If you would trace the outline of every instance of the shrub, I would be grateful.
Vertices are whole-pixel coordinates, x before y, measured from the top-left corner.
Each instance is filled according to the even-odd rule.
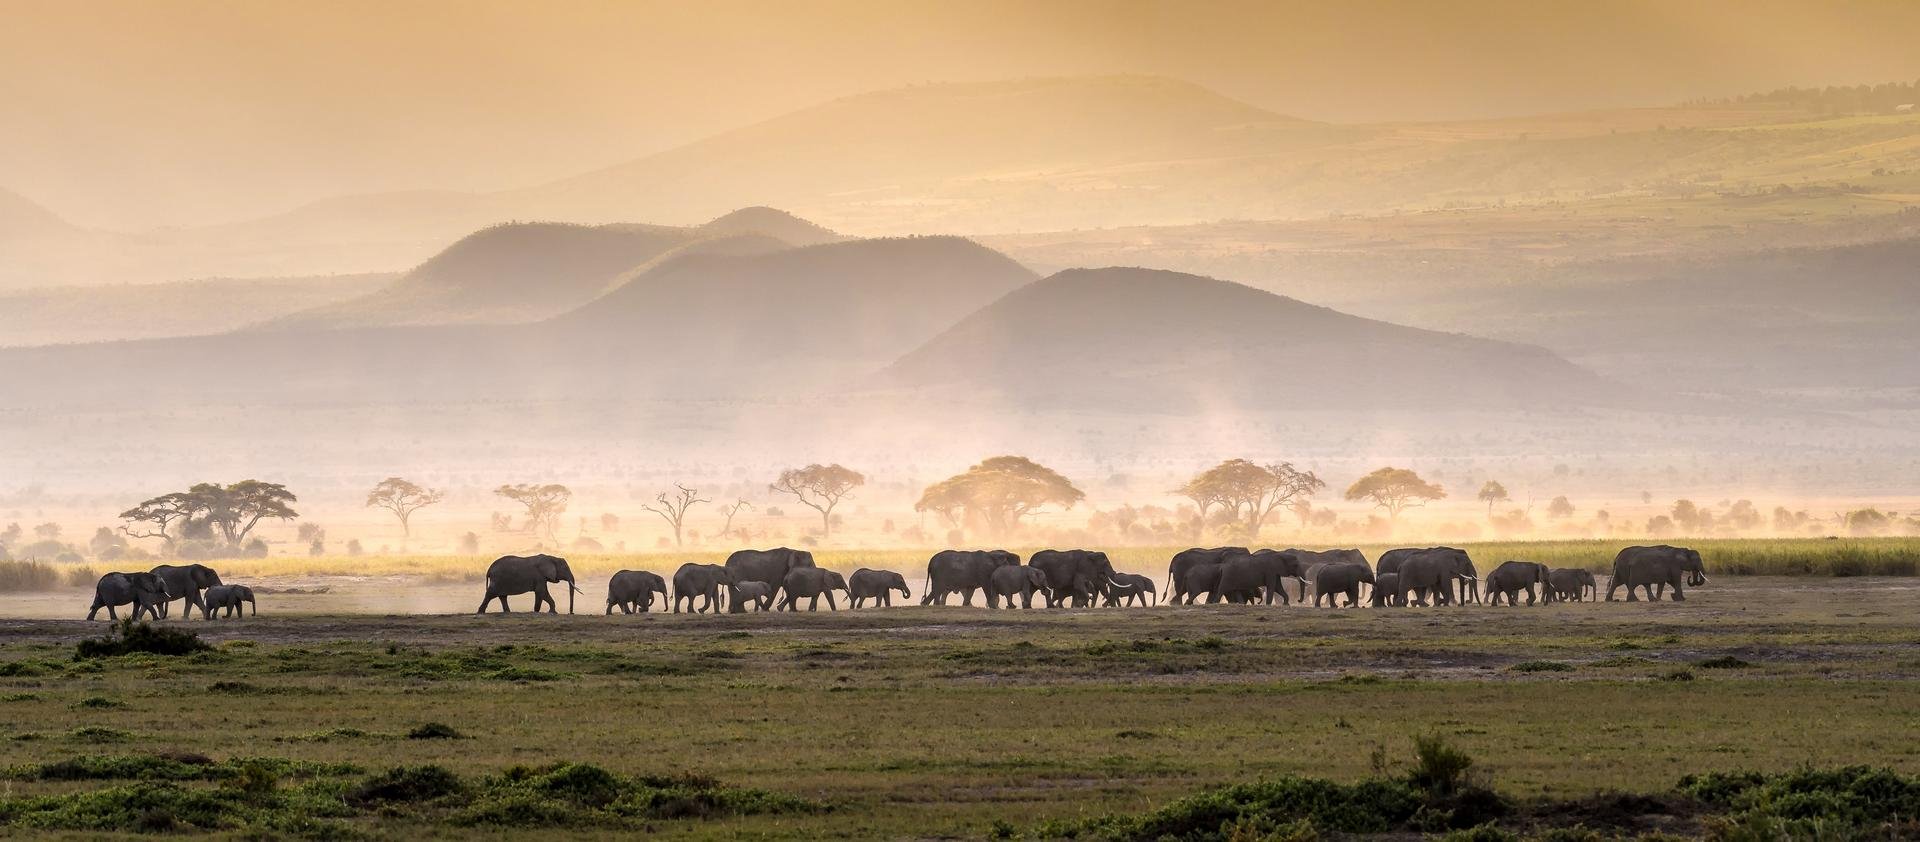
[[[460,739],[464,736],[451,726],[443,723],[429,722],[420,725],[409,731],[406,735],[408,739]]]
[[[194,633],[170,627],[156,627],[144,622],[136,624],[130,619],[114,623],[103,637],[83,640],[76,647],[75,660],[118,656],[134,653],[147,653],[166,656],[181,656],[214,649]]]
[[[1754,664],[1734,656],[1728,655],[1707,659],[1697,662],[1696,666],[1709,669],[1733,669],[1750,667]]]
[[[1473,761],[1466,753],[1452,746],[1436,733],[1415,737],[1415,764],[1408,774],[1408,782],[1419,789],[1438,795],[1452,794],[1465,786]]]
[[[363,808],[384,803],[416,803],[441,798],[461,792],[465,786],[456,774],[438,765],[424,765],[411,767],[396,767],[368,779],[348,792],[344,797],[348,804]]]
[[[1515,664],[1509,667],[1509,671],[1525,673],[1540,672],[1561,672],[1574,671],[1574,667],[1567,663],[1555,661],[1536,660]]]

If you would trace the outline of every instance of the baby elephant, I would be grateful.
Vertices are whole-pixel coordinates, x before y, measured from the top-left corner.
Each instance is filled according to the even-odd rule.
[[[1149,606],[1155,604],[1156,598],[1155,584],[1150,577],[1136,574],[1117,574],[1110,578],[1103,589],[1104,605],[1110,607],[1138,604]]]
[[[230,618],[235,616],[236,612],[244,616],[243,602],[253,606],[253,615],[257,617],[257,607],[252,590],[245,585],[219,585],[207,589],[202,595],[203,605],[203,619],[211,619],[218,610],[225,609],[224,617]]]
[[[1597,584],[1593,572],[1583,569],[1564,568],[1551,570],[1548,575],[1549,588],[1554,597],[1561,600],[1578,602],[1597,598]]]
[[[1549,571],[1545,565],[1531,562],[1508,561],[1501,564],[1487,576],[1485,587],[1491,605],[1498,605],[1503,596],[1509,608],[1517,605],[1517,595],[1524,590],[1528,597],[1527,605],[1531,606],[1536,603],[1535,585],[1539,585],[1540,597],[1546,605],[1554,602],[1554,596],[1549,584]]]
[[[1371,606],[1376,607],[1405,607],[1404,595],[1399,588],[1399,573],[1379,573],[1371,594]]]
[[[744,581],[731,585],[729,613],[745,613],[750,607],[754,610],[765,612],[772,608],[774,596],[773,588],[765,582],[755,581]]]
[[[835,571],[812,567],[790,569],[782,583],[784,596],[779,605],[782,610],[797,611],[797,599],[810,598],[809,611],[816,611],[821,595],[826,597],[830,610],[838,610],[831,591],[835,590],[848,591],[848,586],[843,576]]]
[[[666,581],[657,574],[645,571],[623,569],[614,574],[609,581],[606,608],[607,615],[617,606],[626,614],[649,612],[655,591],[660,594],[662,601],[669,601]]]
[[[1361,583],[1374,585],[1376,581],[1372,568],[1367,564],[1355,562],[1326,563],[1315,568],[1313,575],[1314,604],[1317,608],[1324,596],[1329,607],[1337,607],[1337,596],[1345,593],[1347,608],[1358,605]]]
[[[872,600],[876,606],[891,607],[891,594],[897,590],[904,599],[911,599],[911,593],[902,575],[896,571],[862,568],[855,571],[848,580],[849,588],[850,608],[860,608],[868,600]]]
[[[1014,608],[1014,596],[1021,596],[1021,608],[1031,609],[1032,596],[1037,591],[1044,591],[1048,586],[1048,579],[1043,569],[1028,566],[1009,565],[996,568],[991,573],[987,590],[988,608],[1000,608],[999,600],[1004,598],[1008,609]]]

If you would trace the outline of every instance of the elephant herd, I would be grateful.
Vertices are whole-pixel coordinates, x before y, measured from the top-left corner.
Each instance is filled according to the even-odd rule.
[[[93,621],[102,607],[109,611],[109,620],[118,620],[117,606],[132,606],[132,618],[137,620],[144,614],[155,620],[169,617],[172,600],[184,600],[183,616],[192,618],[194,608],[199,608],[203,619],[211,619],[222,610],[227,618],[243,613],[248,605],[257,616],[257,603],[252,589],[248,586],[223,583],[218,573],[208,566],[196,563],[184,565],[160,565],[147,572],[113,572],[100,577],[87,619]]]
[[[1106,553],[1087,550],[1042,550],[1025,559],[1007,550],[944,550],[929,558],[920,605],[946,604],[951,596],[970,607],[977,592],[989,608],[1119,607],[1167,602],[1192,605],[1204,595],[1206,603],[1305,603],[1311,590],[1313,606],[1355,606],[1365,600],[1375,607],[1477,603],[1517,605],[1523,592],[1528,605],[1599,599],[1595,576],[1582,568],[1552,569],[1534,562],[1504,561],[1482,578],[1467,552],[1450,546],[1387,550],[1374,564],[1354,549],[1318,551],[1219,547],[1187,549],[1172,556],[1163,592],[1150,577],[1116,571]],[[824,597],[830,610],[839,610],[834,591],[844,594],[849,608],[893,606],[893,594],[911,600],[912,592],[898,572],[862,568],[847,576],[817,567],[810,551],[783,548],[735,551],[723,564],[684,563],[670,578],[643,570],[620,570],[609,580],[605,612],[648,612],[657,599],[677,612],[797,611],[802,600],[814,611]],[[1685,600],[1684,587],[1705,585],[1706,579],[1698,551],[1665,545],[1622,549],[1616,557],[1607,601],[1624,585],[1628,601],[1659,600],[1671,587],[1673,601]],[[507,596],[534,593],[534,610],[558,611],[547,585],[566,583],[571,614],[577,586],[565,559],[544,555],[500,557],[488,570],[481,614],[495,598],[507,612]]]

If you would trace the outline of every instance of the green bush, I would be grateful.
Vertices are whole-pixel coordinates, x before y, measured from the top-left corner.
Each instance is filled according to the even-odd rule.
[[[410,739],[462,739],[463,735],[451,726],[443,723],[429,722],[420,725],[410,730],[406,736]]]
[[[1509,667],[1509,671],[1525,673],[1540,672],[1563,672],[1574,671],[1575,667],[1564,662],[1540,660],[1535,660],[1515,664]]]
[[[135,653],[145,653],[167,656],[183,656],[213,650],[211,646],[203,641],[194,633],[170,627],[156,627],[144,622],[136,624],[130,619],[114,623],[103,637],[83,640],[76,647],[75,660],[120,656]]]

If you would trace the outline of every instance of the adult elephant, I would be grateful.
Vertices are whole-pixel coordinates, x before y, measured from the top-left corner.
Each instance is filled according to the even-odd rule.
[[[1354,607],[1359,603],[1361,583],[1372,585],[1376,582],[1372,568],[1368,564],[1349,562],[1337,562],[1318,565],[1314,574],[1314,606],[1319,607],[1322,596],[1327,599],[1329,607],[1336,607],[1337,596],[1344,593],[1347,598],[1347,607]]]
[[[606,602],[606,614],[610,614],[617,605],[626,614],[638,612],[645,613],[650,609],[655,591],[659,593],[662,600],[670,599],[666,581],[657,574],[647,571],[624,569],[615,573],[609,580]]]
[[[1166,589],[1166,593],[1169,599],[1174,595],[1182,575],[1193,566],[1204,564],[1218,564],[1230,556],[1248,553],[1248,547],[1224,547],[1202,548],[1195,547],[1175,554],[1170,561]]]
[[[732,553],[724,563],[733,583],[752,581],[764,582],[773,590],[779,590],[788,572],[794,569],[816,567],[812,552],[783,547],[768,550],[740,550]]]
[[[546,554],[537,554],[530,556],[503,556],[493,562],[486,572],[484,599],[475,613],[485,613],[489,603],[495,599],[499,600],[502,613],[511,613],[506,597],[531,592],[535,595],[534,612],[538,613],[544,603],[549,613],[557,613],[557,603],[549,592],[548,583],[567,582],[569,593],[569,614],[574,613],[574,595],[579,592],[567,561],[563,558]]]
[[[1452,604],[1455,598],[1455,586],[1459,585],[1464,594],[1466,587],[1464,582],[1473,582],[1477,593],[1478,575],[1466,551],[1454,548],[1438,547],[1418,551],[1404,558],[1398,572],[1399,580],[1397,586],[1400,600],[1405,603],[1408,592],[1418,595],[1410,604],[1427,606],[1430,595],[1436,604]]]
[[[1544,564],[1510,560],[1499,565],[1486,576],[1485,589],[1490,605],[1498,605],[1503,597],[1510,608],[1516,606],[1518,593],[1525,591],[1529,606],[1536,604],[1536,586],[1540,593],[1540,599],[1549,605],[1555,600],[1549,584],[1549,568]]]
[[[110,620],[118,620],[116,606],[133,605],[132,619],[138,620],[143,612],[157,622],[160,618],[160,607],[171,598],[164,579],[150,572],[110,572],[100,578],[96,584],[96,594],[86,620],[94,620],[99,610],[104,607],[109,611]]]
[[[790,570],[781,584],[784,594],[779,607],[788,611],[797,611],[797,599],[810,598],[809,611],[817,610],[819,599],[824,595],[831,610],[838,610],[832,594],[833,590],[848,591],[847,581],[837,572],[818,568],[807,567]]]
[[[1095,594],[1102,591],[1113,579],[1115,571],[1105,552],[1075,549],[1066,551],[1044,550],[1034,553],[1026,564],[1044,572],[1048,584],[1044,596],[1046,607],[1058,607],[1070,598],[1073,608],[1092,606]]]
[[[1291,579],[1299,579],[1304,575],[1297,557],[1289,552],[1263,549],[1257,551],[1232,554],[1225,557],[1216,593],[1209,597],[1209,602],[1216,602],[1220,596],[1236,603],[1264,599],[1264,604],[1271,605],[1277,595],[1282,605],[1291,604],[1284,584]]]
[[[1412,555],[1432,548],[1398,548],[1383,552],[1378,559],[1375,568],[1376,575],[1393,573],[1397,574],[1405,560]]]
[[[962,597],[964,606],[970,607],[973,590],[983,590],[988,586],[992,572],[999,567],[1020,565],[1021,557],[1006,550],[974,551],[944,550],[932,556],[929,561],[922,601],[922,605],[939,604],[944,605],[948,594],[959,593]]]
[[[170,602],[175,599],[184,599],[183,616],[191,617],[193,608],[199,608],[204,612],[205,606],[201,594],[204,589],[223,584],[218,573],[206,565],[195,563],[186,565],[160,565],[151,569],[151,573],[161,578],[166,583],[169,599],[160,605],[160,617],[164,618],[170,616]]]
[[[998,608],[1000,600],[1004,599],[1006,608],[1010,609],[1014,607],[1016,596],[1020,598],[1020,608],[1031,609],[1033,595],[1041,592],[1044,606],[1050,605],[1046,594],[1049,590],[1049,576],[1043,569],[1028,565],[1018,566],[1005,566],[994,569],[990,576],[986,596],[989,608]]]
[[[1615,590],[1623,585],[1627,587],[1627,602],[1638,601],[1634,589],[1645,587],[1649,601],[1659,601],[1655,586],[1673,588],[1673,601],[1685,601],[1682,584],[1697,587],[1704,586],[1707,581],[1701,556],[1693,549],[1664,545],[1627,547],[1616,555],[1607,601],[1614,601]]]
[[[1321,551],[1309,551],[1290,548],[1281,552],[1296,557],[1301,574],[1299,581],[1299,598],[1304,602],[1307,597],[1307,588],[1314,580],[1319,568],[1327,565],[1340,564],[1356,564],[1371,567],[1364,554],[1359,549],[1340,549]]]
[[[1559,600],[1579,602],[1597,598],[1597,582],[1592,572],[1584,569],[1576,568],[1563,568],[1551,570],[1548,575],[1549,586]]]
[[[689,562],[677,569],[672,578],[673,596],[673,613],[680,613],[683,599],[690,613],[717,612],[722,608],[721,588],[732,584],[731,573],[727,567],[720,565]],[[695,600],[703,597],[706,601],[696,608]]]
[[[911,599],[911,593],[901,574],[895,571],[860,568],[848,578],[848,592],[851,608],[860,608],[866,600],[872,600],[876,606],[891,607],[891,596],[894,591],[899,591],[903,599]]]

